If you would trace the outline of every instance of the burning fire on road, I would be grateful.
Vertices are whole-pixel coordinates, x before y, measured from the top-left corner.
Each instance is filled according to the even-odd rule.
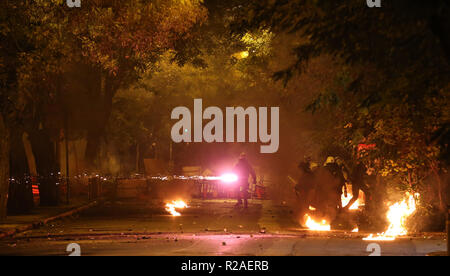
[[[416,210],[416,200],[419,196],[419,194],[414,195],[407,193],[407,198],[403,199],[403,201],[393,204],[389,207],[389,211],[387,213],[387,218],[390,224],[386,232],[377,234],[376,236],[372,234],[362,240],[375,241],[390,241],[394,240],[399,236],[404,236],[408,233],[405,226],[407,218],[413,214]]]
[[[190,207],[182,200],[175,200],[177,201],[173,201],[166,203],[166,211],[170,213],[173,216],[181,216],[181,212],[180,214],[176,209],[182,209]]]
[[[328,223],[324,218],[322,221],[318,222],[313,219],[309,214],[305,214],[305,226],[308,227],[309,230],[320,231],[330,231],[331,229],[330,223]]]

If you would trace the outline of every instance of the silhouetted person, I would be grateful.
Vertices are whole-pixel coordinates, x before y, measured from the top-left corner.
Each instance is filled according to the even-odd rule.
[[[341,197],[343,189],[344,188],[346,194],[346,181],[343,173],[342,168],[336,161],[334,157],[328,157],[326,162],[324,168],[328,170],[330,174],[334,177],[336,181],[333,186],[332,190],[333,194],[332,197],[335,202],[339,208],[340,209],[342,209],[342,204]]]
[[[344,208],[344,210],[347,210],[355,203],[359,196],[359,190],[364,191],[367,195],[367,186],[365,182],[366,181],[365,179],[367,175],[366,171],[368,171],[366,167],[363,163],[358,161],[355,167],[352,172],[350,178],[352,185],[352,198]]]
[[[238,176],[237,185],[237,197],[238,201],[236,206],[242,206],[242,199],[244,199],[244,207],[247,208],[248,206],[248,196],[249,184],[248,179],[251,174],[253,181],[253,183],[256,184],[256,175],[254,170],[248,161],[245,153],[241,153],[238,162],[234,167],[233,172]]]
[[[305,157],[304,160],[299,163],[298,167],[300,171],[300,176],[299,174],[298,182],[295,187],[295,191],[297,196],[300,201],[300,210],[302,211],[307,210],[310,205],[314,205],[312,202],[314,198],[315,186],[314,178],[314,174],[311,169],[311,160],[309,157]]]

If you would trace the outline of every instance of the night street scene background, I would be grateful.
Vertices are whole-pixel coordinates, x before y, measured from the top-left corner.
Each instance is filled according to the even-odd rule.
[[[0,0],[0,256],[117,256],[448,256],[450,189],[449,165],[450,117],[450,2],[445,0],[344,0],[4,0]]]

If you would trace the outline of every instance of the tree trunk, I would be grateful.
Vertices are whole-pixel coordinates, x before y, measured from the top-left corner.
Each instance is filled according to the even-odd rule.
[[[87,139],[87,145],[86,149],[85,158],[87,165],[89,169],[94,169],[97,167],[95,162],[98,157],[102,140],[105,134],[107,125],[111,114],[113,98],[116,92],[118,87],[115,83],[114,79],[103,74],[101,77],[100,93],[98,99],[99,111],[100,109],[101,113],[97,119],[97,124],[88,130]]]
[[[99,125],[99,129],[89,129],[87,135],[87,142],[85,156],[86,165],[88,170],[95,170],[97,164],[96,163],[97,159],[99,155],[101,142],[103,135],[104,132]]]
[[[139,173],[139,168],[140,154],[139,143],[137,143],[136,146],[136,173]]]
[[[0,112],[0,221],[6,219],[7,211],[7,205],[9,186],[9,178],[10,146],[10,132],[6,125],[2,114]]]
[[[33,176],[38,176],[36,162],[35,156],[33,152],[33,148],[30,140],[29,135],[27,132],[24,132],[22,136],[22,140],[25,152],[27,159],[28,166],[30,175]]]

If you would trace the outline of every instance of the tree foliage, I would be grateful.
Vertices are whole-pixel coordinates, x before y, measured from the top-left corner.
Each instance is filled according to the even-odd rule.
[[[67,132],[67,122],[74,123],[77,118],[83,118],[84,126],[80,123],[80,133],[87,132],[88,146],[85,155],[94,160],[111,111],[112,99],[119,88],[125,87],[138,79],[140,73],[150,68],[165,51],[176,48],[182,41],[190,38],[190,30],[195,26],[203,23],[207,14],[201,0],[147,0],[107,1],[101,0],[85,1],[81,8],[68,8],[65,0],[29,0],[19,1],[5,0],[0,2],[0,104],[2,126],[6,125],[6,131],[0,133],[0,139],[8,141],[8,131],[19,126],[29,125],[36,129],[51,129],[47,132],[54,143],[58,143],[63,127],[65,139],[70,138]],[[8,185],[7,169],[2,168],[0,178],[0,199],[5,198],[5,189]],[[9,148],[2,149],[2,165],[9,155]],[[5,204],[3,199],[0,208],[0,217],[4,212]],[[90,99],[82,103],[80,99]]]
[[[301,40],[293,50],[296,56],[296,62],[275,74],[274,78],[288,82],[296,72],[303,73],[311,59],[323,55],[330,55],[342,64],[342,71],[334,86],[321,93],[309,107],[313,111],[324,109],[333,109],[335,114],[340,114],[338,123],[341,130],[343,146],[355,146],[360,143],[376,143],[378,148],[367,157],[373,161],[377,159],[382,161],[380,167],[385,173],[394,172],[406,172],[412,169],[425,168],[448,154],[448,142],[434,142],[432,138],[437,133],[448,133],[449,80],[450,26],[449,15],[450,7],[446,1],[394,1],[383,3],[383,9],[368,9],[364,1],[355,0],[342,2],[298,0],[294,1],[272,0],[253,2],[243,11],[241,19],[235,25],[236,32],[265,28],[269,28],[275,32],[286,32],[296,34]]]

